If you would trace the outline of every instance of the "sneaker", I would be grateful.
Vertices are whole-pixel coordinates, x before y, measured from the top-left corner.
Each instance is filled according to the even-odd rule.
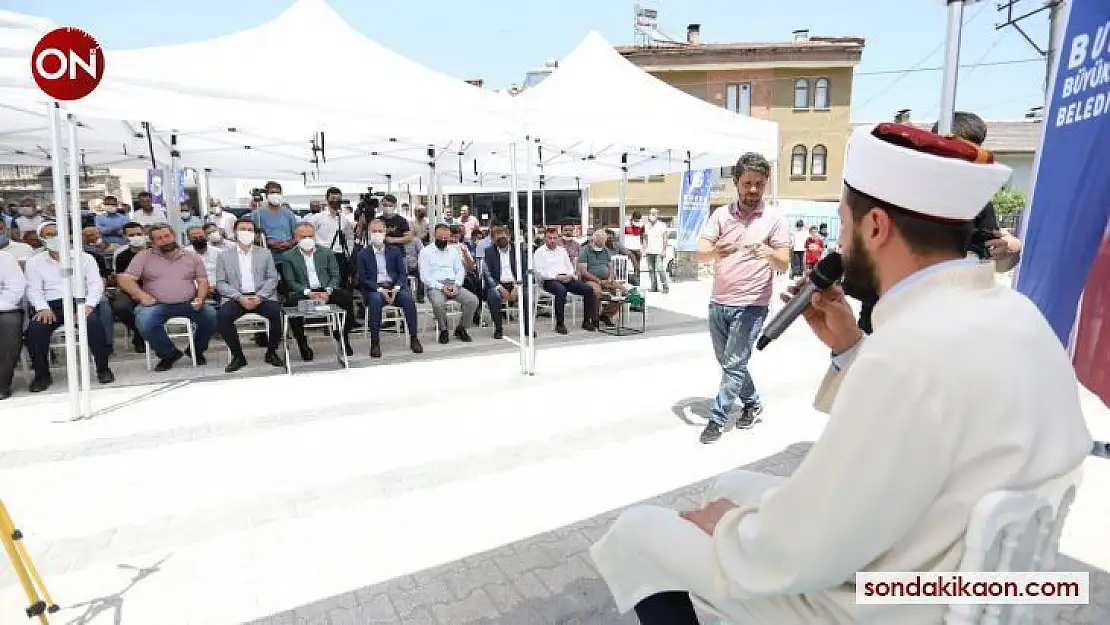
[[[720,440],[723,430],[721,426],[715,422],[710,421],[706,426],[702,432],[699,439],[702,444],[711,444]]]
[[[765,407],[761,404],[757,404],[750,406],[745,406],[736,422],[736,429],[749,429],[761,421],[760,417]]]

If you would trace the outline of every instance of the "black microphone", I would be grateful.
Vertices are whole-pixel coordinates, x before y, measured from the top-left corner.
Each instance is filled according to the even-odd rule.
[[[792,298],[765,327],[756,344],[756,348],[761,351],[774,340],[778,338],[802,313],[811,303],[812,295],[830,287],[840,280],[843,274],[843,263],[840,253],[830,253],[816,264],[798,291]]]

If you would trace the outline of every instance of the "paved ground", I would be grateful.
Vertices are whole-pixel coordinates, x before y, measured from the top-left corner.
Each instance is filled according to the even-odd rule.
[[[262,366],[254,375],[223,376],[218,360],[199,373],[183,367],[166,376],[148,375],[140,363],[117,367],[121,384],[93,393],[94,419],[69,423],[64,394],[19,395],[5,402],[0,417],[0,494],[27,535],[27,545],[64,610],[51,621],[71,625],[225,625],[255,621],[319,623],[399,622],[370,619],[387,595],[391,610],[430,615],[446,625],[496,617],[507,623],[614,622],[602,588],[580,554],[604,524],[608,512],[667,492],[666,502],[681,505],[703,481],[727,469],[768,458],[799,442],[817,440],[825,419],[808,405],[828,355],[802,329],[792,330],[752,364],[769,408],[762,426],[707,448],[695,442],[707,399],[715,390],[718,376],[703,329],[707,284],[677,285],[644,337],[619,339],[576,332],[569,337],[541,336],[536,377],[521,376],[513,346],[477,331],[475,345],[436,347],[422,358],[407,357],[398,341],[381,362],[369,363],[362,342],[354,369],[340,372],[323,363],[290,378]],[[1065,554],[1105,571],[1110,567],[1105,521],[1110,511],[1110,461],[1093,459],[1061,543]],[[0,623],[23,622],[17,610],[25,603],[9,569],[0,566]],[[337,596],[349,613],[294,618],[286,612]],[[1110,439],[1110,416],[1091,405],[1088,417],[1099,438]],[[511,585],[493,584],[486,575],[510,579]]]

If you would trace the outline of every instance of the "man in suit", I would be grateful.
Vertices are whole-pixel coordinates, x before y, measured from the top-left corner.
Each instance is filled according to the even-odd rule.
[[[418,336],[418,325],[416,307],[407,277],[407,270],[403,248],[386,244],[386,226],[384,220],[374,219],[369,224],[369,245],[360,252],[358,258],[358,272],[360,287],[369,313],[371,341],[370,358],[381,358],[380,334],[383,308],[388,305],[401,308],[410,338],[410,350],[418,355],[424,351]]]
[[[336,306],[344,310],[346,314],[341,341],[348,356],[353,356],[349,335],[354,326],[355,318],[352,295],[341,287],[342,276],[337,257],[331,249],[317,244],[315,228],[310,222],[300,222],[294,230],[295,248],[285,252],[281,270],[290,289],[289,304],[294,307],[301,300],[310,299]],[[309,351],[302,318],[292,318],[289,325],[302,352]],[[338,332],[333,338],[339,339]]]
[[[527,294],[527,285],[523,283],[517,275],[516,265],[519,245],[510,245],[509,231],[499,226],[492,229],[492,239],[494,243],[485,253],[481,276],[486,299],[495,328],[493,338],[502,339],[504,335],[503,329],[502,304],[518,303],[518,313],[524,318],[524,328],[526,333],[531,332]],[[522,262],[521,275],[528,275],[528,253],[521,257]]]
[[[217,328],[232,354],[232,359],[225,369],[226,373],[232,373],[244,367],[247,363],[235,324],[238,319],[249,313],[257,314],[267,319],[269,327],[264,361],[276,367],[284,367],[285,363],[277,352],[282,336],[282,310],[277,298],[278,273],[271,253],[265,249],[254,245],[256,235],[255,224],[248,218],[238,219],[235,225],[236,242],[233,248],[221,254],[217,262],[215,287],[224,301],[219,308]]]

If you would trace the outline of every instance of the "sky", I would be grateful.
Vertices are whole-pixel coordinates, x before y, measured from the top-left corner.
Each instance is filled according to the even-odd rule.
[[[793,30],[807,28],[815,35],[865,37],[867,43],[854,85],[852,119],[861,122],[889,119],[898,109],[911,109],[915,120],[934,120],[939,112],[946,16],[942,0],[810,0],[743,2],[738,0],[643,0],[640,4],[659,10],[659,28],[673,37],[684,38],[687,23],[700,23],[703,42],[789,41]],[[363,34],[413,60],[458,79],[483,78],[495,89],[523,81],[526,71],[567,55],[590,30],[596,30],[614,44],[633,42],[634,0],[482,0],[474,3],[449,0],[327,0],[332,8]],[[0,0],[1,9],[44,16],[56,23],[88,30],[107,50],[175,44],[212,38],[266,22],[294,3],[289,0]],[[966,8],[957,109],[974,111],[988,119],[1018,119],[1043,100],[1044,64],[1039,53],[1014,28],[995,29],[1006,17],[988,0]],[[1047,41],[1047,11],[1021,23],[1025,31],[1044,49]],[[1015,16],[1040,7],[1042,0],[1017,0]],[[300,88],[312,83],[309,76],[289,76],[287,82]],[[320,45],[326,45],[328,33],[320,33]],[[280,89],[280,80],[265,83]]]

